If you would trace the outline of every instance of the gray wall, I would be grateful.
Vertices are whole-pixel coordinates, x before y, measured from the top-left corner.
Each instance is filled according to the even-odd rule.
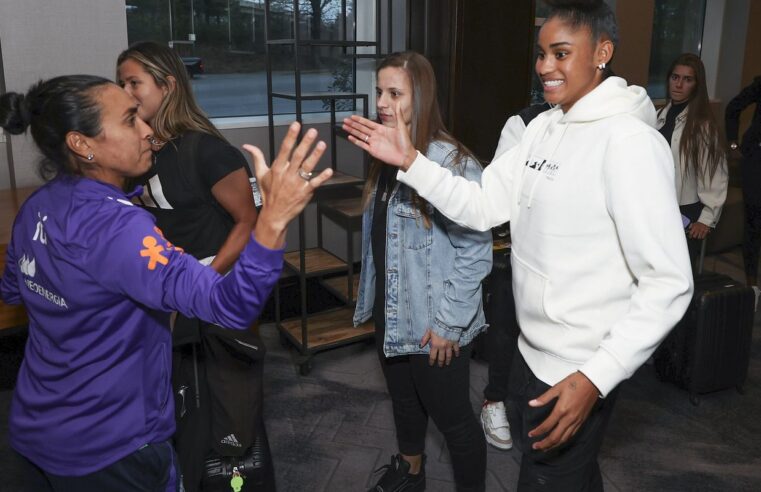
[[[113,78],[115,58],[127,45],[125,0],[0,0],[0,41],[4,71],[5,88],[9,91],[26,92],[30,85],[40,79],[65,74],[84,73]],[[41,183],[34,170],[38,155],[31,138],[24,136],[11,137],[13,163],[17,186],[27,186]],[[0,164],[5,164],[0,175],[0,188],[10,188],[5,148],[0,148]]]

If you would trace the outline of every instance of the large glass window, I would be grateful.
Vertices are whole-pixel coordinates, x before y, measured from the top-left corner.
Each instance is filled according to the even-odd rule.
[[[651,98],[660,99],[667,97],[666,79],[670,65],[678,55],[689,52],[700,56],[705,14],[706,0],[656,0],[655,9],[649,72],[648,91]]]
[[[126,0],[128,43],[149,40],[168,44],[182,57],[188,71],[196,98],[203,109],[212,117],[256,116],[268,114],[266,74],[264,0]],[[317,46],[300,48],[301,83],[303,92],[332,91],[353,91],[355,72],[351,49]],[[342,0],[299,0],[300,15],[299,32],[302,39],[333,40],[353,38],[354,1],[346,1],[346,20],[341,13]],[[272,45],[273,63],[273,90],[277,92],[292,92],[295,88],[295,49],[289,45]],[[293,39],[293,0],[270,0],[270,39]],[[274,99],[274,114],[295,113],[295,102],[288,100]],[[303,112],[318,112],[327,109],[323,101],[305,101],[302,106]]]

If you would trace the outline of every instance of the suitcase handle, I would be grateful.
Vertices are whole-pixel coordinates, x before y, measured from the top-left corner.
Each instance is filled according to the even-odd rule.
[[[697,272],[698,274],[699,275],[703,273],[704,262],[706,251],[707,241],[707,237],[701,241],[701,246],[699,259]]]

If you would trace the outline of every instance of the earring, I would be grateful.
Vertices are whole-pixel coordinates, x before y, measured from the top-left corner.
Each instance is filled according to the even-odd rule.
[[[86,156],[86,158],[88,161],[92,161],[94,158],[94,154],[90,153]]]
[[[597,64],[597,69],[602,71],[603,70],[606,68],[606,64],[607,63],[603,62],[598,65]]]

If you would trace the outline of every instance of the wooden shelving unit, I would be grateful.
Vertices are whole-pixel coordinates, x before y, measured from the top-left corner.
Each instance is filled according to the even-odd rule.
[[[267,52],[267,94],[269,114],[269,129],[270,157],[274,159],[276,148],[274,129],[273,99],[282,99],[295,101],[295,120],[302,122],[302,101],[322,100],[329,106],[330,124],[331,167],[335,174],[315,195],[317,214],[317,247],[306,247],[305,218],[303,212],[298,219],[298,250],[285,254],[285,267],[298,277],[300,297],[300,316],[286,320],[281,320],[279,287],[275,291],[276,310],[275,316],[282,341],[295,346],[301,354],[299,365],[302,374],[307,374],[311,368],[312,357],[316,352],[373,337],[372,321],[355,328],[352,323],[353,307],[356,300],[358,277],[355,273],[355,259],[352,234],[361,228],[362,204],[359,195],[365,180],[363,176],[356,176],[338,170],[337,139],[346,137],[337,121],[337,101],[350,100],[356,109],[360,103],[363,117],[369,117],[369,95],[356,91],[356,79],[351,90],[343,92],[315,92],[302,90],[302,56],[310,54],[315,47],[334,47],[342,50],[342,55],[351,60],[353,72],[356,76],[357,59],[382,57],[381,34],[381,2],[385,2],[387,18],[391,19],[391,0],[342,0],[340,16],[344,40],[302,39],[300,30],[301,16],[299,0],[293,0],[291,35],[275,39],[270,38],[269,25],[271,0],[265,0],[265,33]],[[294,85],[291,91],[273,91],[273,68],[271,46],[291,46],[294,54]],[[345,307],[314,314],[307,314],[307,278],[317,278],[320,286],[334,294],[345,303]],[[323,217],[335,223],[346,233],[346,261],[323,248]],[[375,9],[375,41],[357,40],[357,6]],[[374,48],[374,54],[357,53],[357,48]],[[391,53],[391,23],[388,22],[388,53]],[[363,156],[363,174],[367,174],[368,158]]]
[[[27,187],[25,188],[17,188],[5,190],[0,190],[0,272],[4,271],[7,247],[10,241],[13,223],[17,213],[22,204],[36,189],[36,187]],[[7,305],[0,301],[0,335],[2,335],[1,330],[13,328],[27,324],[28,320],[27,314],[24,307],[20,305]]]

